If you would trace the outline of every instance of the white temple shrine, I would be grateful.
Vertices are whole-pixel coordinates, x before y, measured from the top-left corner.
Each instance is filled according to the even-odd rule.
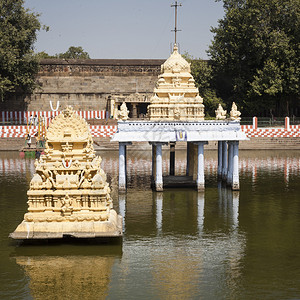
[[[199,91],[191,74],[190,64],[180,55],[176,43],[172,54],[161,67],[161,71],[148,108],[148,120],[140,121],[130,120],[118,121],[118,132],[113,136],[112,141],[119,141],[119,191],[126,191],[126,147],[134,142],[149,142],[152,146],[152,173],[154,186],[156,191],[162,191],[165,185],[163,180],[162,161],[162,146],[170,144],[170,175],[168,181],[176,178],[174,173],[175,167],[175,144],[179,141],[187,142],[187,158],[186,179],[194,182],[198,191],[203,191],[205,186],[204,169],[204,146],[210,141],[218,141],[218,176],[235,190],[239,190],[239,184],[238,153],[239,141],[248,139],[241,130],[240,121],[240,113],[234,103],[229,119],[219,118],[215,120],[204,120],[204,109],[203,100],[199,95]]]

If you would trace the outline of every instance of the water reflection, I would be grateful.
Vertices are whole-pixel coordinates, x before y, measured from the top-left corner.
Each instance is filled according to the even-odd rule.
[[[261,171],[271,174],[274,172],[283,171],[285,182],[289,182],[290,176],[294,175],[297,176],[300,174],[300,162],[299,153],[291,151],[287,152],[277,151],[272,153],[265,151],[240,151],[239,169],[242,176],[251,174],[254,185]],[[149,180],[148,178],[151,174],[151,151],[129,151],[128,154],[127,168],[128,186],[138,188],[142,185],[147,184]],[[23,174],[30,180],[35,171],[33,158],[21,159],[16,152],[2,152],[0,159],[0,174],[6,175]],[[107,174],[113,186],[117,186],[118,170],[118,151],[104,151],[97,154],[102,156],[102,168]],[[217,167],[216,151],[205,151],[205,175],[208,177],[216,175]],[[185,151],[178,151],[176,154],[176,175],[185,175],[186,161],[186,155]],[[168,152],[163,152],[163,174],[167,176],[169,169]]]
[[[28,284],[31,296],[35,299],[103,299],[108,295],[111,276],[114,263],[121,259],[122,249],[121,245],[102,245],[90,247],[86,245],[82,246],[69,245],[47,246],[25,246],[17,248],[13,255],[16,262],[24,271],[29,280]]]
[[[202,191],[201,193],[198,193],[197,197],[198,215],[198,220],[197,218],[198,225],[198,229],[199,233],[201,233],[203,232],[204,216],[204,211],[205,199],[205,195]]]
[[[215,299],[215,297],[226,298],[220,291],[230,291],[229,297],[235,297],[239,292],[242,269],[242,262],[245,253],[246,241],[244,234],[239,231],[238,217],[239,203],[239,193],[220,186],[215,195],[215,200],[211,198],[212,190],[205,194],[187,190],[171,190],[158,193],[153,192],[153,212],[148,214],[148,222],[156,226],[156,235],[166,237],[161,240],[153,239],[151,244],[147,246],[147,253],[151,253],[150,257],[151,275],[153,279],[152,285],[158,292],[160,298],[191,299],[199,297],[205,299]],[[136,224],[134,219],[126,216],[126,225],[129,229],[126,234],[127,239],[132,240],[147,238],[141,233],[137,238],[137,231],[130,231]],[[147,260],[146,255],[142,252],[134,251],[140,260]],[[131,211],[126,211],[125,215],[130,215]],[[212,229],[211,224],[215,224]]]
[[[147,191],[143,191],[142,196],[137,196],[134,191],[128,191],[127,194],[119,194],[119,211],[123,218],[123,223],[127,237],[139,235],[138,233],[144,224],[147,228],[151,228],[151,234],[172,234],[176,233],[180,234],[197,235],[203,233],[208,233],[212,231],[227,232],[238,229],[239,191],[233,191],[220,183],[218,189],[208,189],[205,193],[201,193],[191,190],[170,189],[163,192]],[[149,232],[141,230],[140,235],[146,236]],[[205,201],[205,196],[210,199]]]
[[[153,197],[156,204],[156,225],[158,234],[160,234],[162,230],[162,221],[163,215],[162,217],[163,205],[163,193],[161,192],[153,192]]]

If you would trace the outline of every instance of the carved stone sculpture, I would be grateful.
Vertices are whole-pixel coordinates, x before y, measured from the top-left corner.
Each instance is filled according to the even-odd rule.
[[[230,119],[234,121],[240,121],[241,117],[239,116],[241,115],[240,111],[237,110],[237,106],[236,106],[235,102],[233,102],[232,107],[230,113]]]
[[[227,111],[226,109],[225,111],[220,103],[217,110],[215,110],[216,116],[216,120],[222,120],[226,119],[226,115]]]
[[[45,154],[40,157],[35,163],[36,172],[30,183],[30,188],[27,193],[28,197],[28,212],[24,216],[24,220],[10,236],[15,239],[32,239],[63,238],[64,236],[85,237],[117,236],[122,235],[122,223],[121,218],[113,209],[109,186],[106,180],[106,175],[100,166],[101,158],[95,155],[92,137],[88,125],[85,120],[75,113],[71,107],[67,107],[63,112],[56,117],[50,125],[46,134]]]
[[[118,113],[118,119],[124,121],[126,121],[128,119],[129,111],[127,108],[126,104],[127,103],[123,102],[120,108],[120,111]]]
[[[148,107],[148,115],[151,120],[171,120],[169,121],[178,120],[188,121],[203,120],[204,118],[204,110],[203,99],[199,96],[199,92],[195,85],[195,81],[191,73],[190,64],[179,54],[177,46],[175,44],[173,52],[171,55],[161,67],[161,75],[158,76],[158,80],[154,91],[154,95],[150,100],[150,104]]]

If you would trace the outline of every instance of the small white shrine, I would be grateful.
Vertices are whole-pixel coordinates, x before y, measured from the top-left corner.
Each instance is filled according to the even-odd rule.
[[[195,183],[198,192],[204,190],[205,185],[204,170],[204,146],[210,141],[218,141],[218,176],[224,180],[235,190],[239,190],[238,149],[239,141],[248,139],[241,129],[239,121],[240,114],[234,102],[230,114],[230,118],[226,120],[226,113],[220,105],[216,112],[216,121],[204,120],[204,109],[203,100],[200,96],[191,72],[190,65],[179,53],[176,43],[172,54],[161,67],[161,74],[158,79],[148,110],[149,121],[134,121],[126,120],[118,122],[118,130],[111,140],[119,142],[119,191],[126,191],[126,147],[133,142],[149,142],[152,146],[152,175],[156,191],[162,191],[164,186],[162,167],[162,146],[170,144],[170,175],[175,180],[174,172],[175,166],[175,145],[177,141],[183,141],[187,143],[187,161],[186,178]]]

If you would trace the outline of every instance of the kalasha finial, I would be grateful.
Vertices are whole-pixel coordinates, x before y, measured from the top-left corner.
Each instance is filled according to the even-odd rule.
[[[69,105],[67,106],[66,107],[63,112],[65,118],[66,117],[71,117],[71,116],[74,112],[73,107]]]

